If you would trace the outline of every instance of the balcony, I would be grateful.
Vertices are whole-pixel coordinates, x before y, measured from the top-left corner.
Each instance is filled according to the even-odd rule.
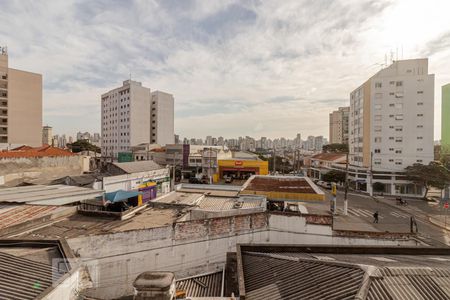
[[[1,90],[0,91],[0,99],[4,98],[5,100],[7,97],[7,91]]]
[[[0,110],[3,109],[7,109],[8,107],[8,105],[7,101],[0,101]]]
[[[0,109],[0,117],[6,117],[7,119],[8,115],[8,111],[5,109]]]
[[[8,74],[3,72],[0,72],[0,82],[5,81],[8,79]]]
[[[8,143],[8,139],[7,136],[4,136],[0,135],[0,143]]]

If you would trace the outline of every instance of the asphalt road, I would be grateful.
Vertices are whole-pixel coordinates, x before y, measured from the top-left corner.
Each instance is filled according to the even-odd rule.
[[[442,213],[437,203],[430,203],[420,199],[408,199],[408,205],[404,206],[396,205],[396,201],[391,198],[374,198],[367,195],[348,192],[348,216],[343,216],[344,194],[342,191],[338,191],[337,200],[337,215],[335,218],[336,229],[377,231],[382,232],[410,232],[410,217],[414,216],[417,224],[418,234],[418,238],[426,243],[437,247],[450,246],[450,232],[429,222],[429,216]],[[374,224],[373,212],[379,211],[379,224]],[[329,190],[324,190],[326,194],[326,198],[329,202],[332,198]]]

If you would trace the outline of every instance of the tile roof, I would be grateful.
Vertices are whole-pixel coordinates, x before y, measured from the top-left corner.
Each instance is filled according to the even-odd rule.
[[[75,156],[76,154],[66,150],[46,145],[40,147],[32,148],[28,146],[23,146],[16,148],[12,150],[6,150],[0,151],[0,159],[5,158],[20,158],[43,157],[66,156]]]
[[[313,188],[311,183],[304,177],[284,176],[252,176],[244,185],[242,193],[246,193],[246,191],[255,191],[278,192],[301,193],[310,193],[314,194],[318,192]]]
[[[34,299],[46,290],[51,287],[54,280],[58,280],[63,275],[50,265],[43,263],[34,261],[9,254],[8,253],[0,252],[0,299]]]
[[[186,297],[221,297],[222,291],[222,285],[223,271],[216,272],[207,274],[199,275],[192,277],[177,280],[176,285],[176,290],[181,290],[186,292]]]
[[[121,163],[113,163],[113,165],[121,169],[128,174],[141,172],[152,171],[161,169],[165,168],[155,162],[150,160],[147,161],[123,162]]]

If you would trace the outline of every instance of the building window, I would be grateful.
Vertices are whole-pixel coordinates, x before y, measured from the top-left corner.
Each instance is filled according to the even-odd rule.
[[[401,154],[402,152],[402,150],[400,149],[396,149],[395,152],[397,154]]]
[[[403,114],[398,114],[395,116],[395,120],[403,120]]]
[[[389,159],[389,162],[393,162],[394,160],[393,159]]]
[[[402,160],[395,160],[395,164],[398,165],[402,165]]]
[[[417,94],[423,94],[423,91],[417,91]]]
[[[381,137],[375,137],[374,140],[375,143],[381,143],[381,139],[382,141]]]
[[[394,137],[389,137],[389,140],[394,140]]]
[[[417,105],[419,106],[423,106],[423,102],[418,102]]]
[[[417,117],[423,117],[423,114],[417,114]]]
[[[417,128],[423,128],[423,125],[417,125]]]
[[[390,85],[395,85],[395,81],[390,81],[390,83],[389,81]]]
[[[381,150],[379,149],[374,149],[374,153],[381,153]]]
[[[418,140],[422,140],[424,138],[422,136],[418,136],[417,138]]]
[[[416,149],[418,152],[422,152],[423,150],[423,148],[418,148]]]
[[[396,137],[395,140],[395,142],[402,142],[403,140],[403,138],[401,137]]]
[[[396,104],[393,103],[389,104],[389,107],[395,107],[395,105]]]
[[[394,151],[394,148],[389,148],[389,151]]]
[[[382,83],[380,82],[376,82],[375,84],[375,88],[381,88],[382,87]]]
[[[381,132],[382,130],[382,126],[375,126],[374,129],[375,132]]]
[[[419,159],[415,161],[418,163],[422,163],[424,161],[420,159]]]
[[[389,117],[393,118],[395,116],[393,115],[389,115]]]
[[[375,159],[374,162],[375,165],[381,165],[381,159]]]
[[[389,94],[390,96],[394,96],[396,94],[394,92],[390,92]]]
[[[397,131],[401,132],[403,129],[403,127],[401,126],[396,126],[395,131]]]
[[[403,82],[401,81],[397,81],[396,84],[397,87],[403,86]]]

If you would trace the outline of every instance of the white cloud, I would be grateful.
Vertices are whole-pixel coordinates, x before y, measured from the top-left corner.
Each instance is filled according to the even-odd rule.
[[[383,63],[385,54],[402,47],[406,59],[430,53],[430,71],[436,72],[436,113],[439,113],[440,85],[450,81],[450,51],[446,44],[439,43],[441,37],[449,33],[447,13],[450,6],[446,1],[366,1],[352,0],[330,1],[158,1],[126,1],[3,1],[0,17],[4,25],[0,27],[0,44],[9,44],[10,66],[44,74],[45,85],[44,120],[60,133],[73,133],[79,130],[98,131],[100,124],[99,103],[100,94],[117,86],[131,74],[133,78],[152,88],[172,92],[176,100],[176,130],[180,135],[202,137],[206,135],[226,136],[247,135],[275,137],[280,136],[293,137],[298,131],[304,135],[328,135],[328,113],[339,106],[347,105],[348,93],[379,69],[378,63]],[[436,126],[436,135],[440,136],[440,126]]]

